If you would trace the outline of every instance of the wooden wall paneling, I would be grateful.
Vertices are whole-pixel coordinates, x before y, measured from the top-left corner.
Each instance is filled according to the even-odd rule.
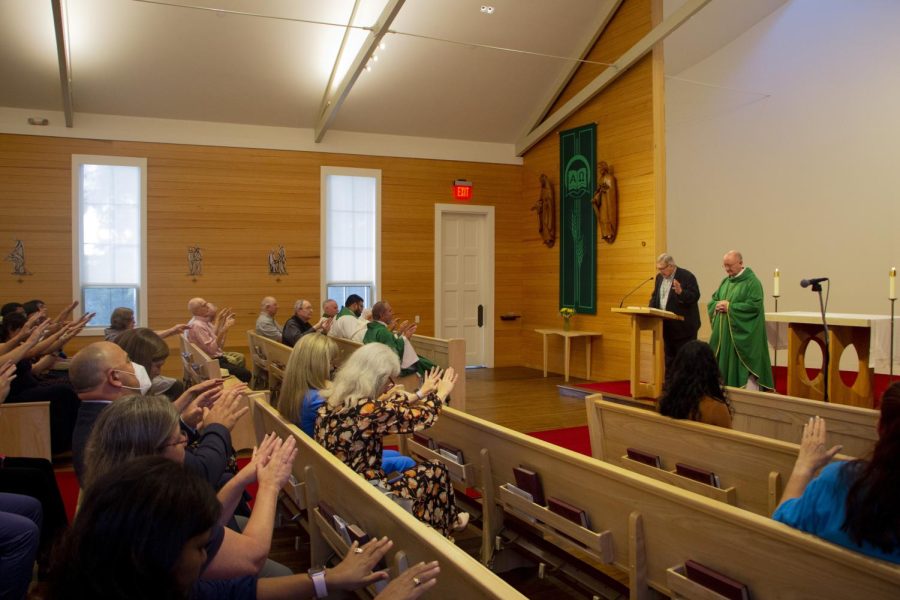
[[[25,241],[28,268],[35,273],[20,282],[0,270],[0,301],[41,298],[57,311],[71,298],[71,154],[142,156],[148,158],[148,277],[149,327],[159,330],[188,319],[187,301],[196,295],[235,310],[239,320],[226,339],[226,348],[247,353],[245,330],[253,328],[262,296],[274,295],[281,305],[277,319],[282,323],[290,316],[294,301],[302,297],[320,306],[320,167],[324,165],[382,169],[382,295],[391,300],[402,318],[421,317],[420,334],[433,334],[433,264],[434,204],[449,202],[452,179],[466,177],[475,183],[475,203],[496,206],[496,301],[498,319],[495,363],[514,366],[520,361],[518,328],[500,325],[499,314],[520,306],[519,214],[522,195],[520,166],[302,152],[8,135],[0,135],[0,200],[5,208],[0,240],[10,248],[16,236]],[[287,275],[274,277],[267,274],[266,252],[282,243],[287,251]],[[203,275],[195,281],[187,274],[187,247],[197,243],[204,249]],[[98,338],[79,337],[66,348],[70,354]],[[168,360],[164,373],[179,377],[179,361]],[[169,341],[173,357],[178,355],[177,343]]]
[[[603,338],[593,346],[591,376],[599,380],[627,379],[629,375],[629,321],[609,312],[630,289],[653,274],[654,260],[659,248],[657,185],[655,144],[659,141],[655,134],[653,70],[652,58],[648,56],[524,155],[523,190],[536,195],[538,177],[543,172],[550,177],[559,196],[558,131],[591,122],[597,122],[597,159],[610,163],[617,178],[619,197],[619,228],[616,241],[611,245],[598,238],[597,267],[597,315],[575,315],[572,327],[603,332]],[[537,369],[543,364],[540,337],[532,331],[537,327],[561,327],[558,310],[559,244],[550,249],[541,245],[532,219],[528,219],[523,236],[523,261],[529,265],[523,276],[523,298],[527,299],[522,326],[523,364]],[[589,55],[588,60],[608,63],[617,58],[652,28],[651,0],[625,0]],[[570,98],[607,67],[586,62],[576,73],[555,104],[554,109]],[[558,373],[563,371],[562,347],[558,340],[556,346],[551,345],[549,369]],[[578,346],[572,353],[573,376],[584,377],[583,350]],[[652,290],[649,283],[628,301],[645,304]]]

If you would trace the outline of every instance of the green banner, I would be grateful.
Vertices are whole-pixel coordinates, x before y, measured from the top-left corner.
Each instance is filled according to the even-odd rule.
[[[578,313],[596,314],[596,223],[592,208],[591,200],[596,184],[596,123],[560,132],[560,241],[560,307],[571,307]]]

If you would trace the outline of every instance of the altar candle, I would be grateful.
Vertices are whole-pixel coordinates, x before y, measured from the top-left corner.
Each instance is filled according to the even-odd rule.
[[[779,269],[775,268],[774,274],[773,297],[780,297],[780,274]]]
[[[896,300],[897,297],[896,292],[896,276],[897,272],[896,267],[892,267],[889,276],[889,300]]]

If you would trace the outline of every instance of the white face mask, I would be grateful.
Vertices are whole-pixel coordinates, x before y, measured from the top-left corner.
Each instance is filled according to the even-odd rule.
[[[151,388],[152,382],[145,368],[141,365],[137,363],[132,363],[134,370],[134,374],[139,383],[139,387],[128,386],[123,384],[123,388],[139,391],[142,395],[146,395]],[[119,372],[128,372],[121,370],[116,370]]]

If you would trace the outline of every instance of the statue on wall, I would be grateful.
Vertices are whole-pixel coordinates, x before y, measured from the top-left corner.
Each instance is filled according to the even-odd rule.
[[[11,253],[7,255],[4,259],[13,263],[13,275],[21,276],[32,274],[26,269],[25,262],[25,256],[24,245],[22,241],[17,239],[15,241],[15,245]]]
[[[202,275],[202,263],[203,257],[201,248],[198,246],[190,246],[188,249],[188,253],[189,271],[188,275],[196,277],[197,276]]]
[[[273,249],[269,252],[268,258],[269,270],[269,275],[274,275],[287,274],[286,267],[286,256],[284,246],[280,245],[277,250]]]
[[[597,180],[598,184],[592,199],[592,203],[601,232],[602,239],[611,244],[615,241],[618,225],[618,206],[616,177],[612,174],[611,168],[604,160],[598,164]]]
[[[556,206],[553,187],[547,175],[541,174],[540,178],[541,186],[539,198],[531,208],[531,210],[537,213],[539,224],[539,232],[544,243],[548,248],[554,246],[556,235]]]

